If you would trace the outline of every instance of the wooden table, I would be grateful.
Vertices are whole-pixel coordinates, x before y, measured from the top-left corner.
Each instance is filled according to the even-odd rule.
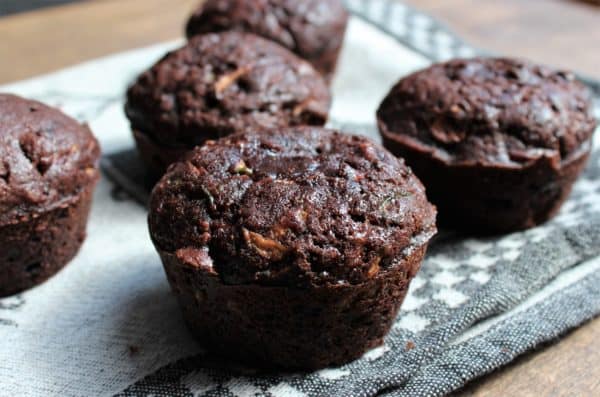
[[[93,0],[87,2],[50,8],[0,19],[0,83],[28,77],[53,70],[88,59],[127,49],[151,44],[180,36],[185,19],[198,0]],[[526,57],[542,62],[573,69],[600,79],[600,7],[568,0],[445,0],[408,0],[408,2],[447,23],[449,27],[477,46],[501,53]],[[600,317],[537,352],[526,355],[514,363],[475,382],[456,394],[474,396],[600,396]]]

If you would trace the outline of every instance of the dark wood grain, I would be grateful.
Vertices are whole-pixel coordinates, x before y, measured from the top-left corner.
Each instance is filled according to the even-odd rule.
[[[455,395],[463,397],[521,396],[542,397],[548,396],[557,397],[595,397],[600,396],[600,347],[598,343],[600,335],[600,317],[550,344],[540,348],[535,352],[527,354],[504,368],[473,382]]]
[[[600,6],[581,1],[567,0],[447,0],[406,0],[405,2],[435,17],[473,45],[501,54],[523,57],[547,64],[574,70],[600,79]]]
[[[47,8],[37,11],[12,15],[0,19],[0,83],[21,79],[54,70],[86,60],[128,49],[157,43],[181,36],[183,32],[183,24],[187,16],[198,2],[197,0],[91,0],[83,2]]]

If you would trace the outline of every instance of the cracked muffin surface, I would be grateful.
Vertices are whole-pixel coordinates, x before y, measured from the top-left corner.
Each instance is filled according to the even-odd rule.
[[[100,153],[99,145],[87,126],[81,124],[56,109],[35,101],[8,94],[0,94],[0,224],[18,222],[34,213],[41,213],[77,199],[79,194],[98,179],[97,163]]]
[[[20,292],[43,282],[60,270],[75,256],[85,238],[87,221],[95,186],[99,178],[98,163],[100,152],[98,143],[87,126],[79,123],[59,110],[35,101],[8,94],[0,94],[0,298]]]
[[[381,131],[391,139],[398,135],[415,140],[433,157],[448,164],[500,164],[517,167],[543,157],[552,158],[559,162],[580,149],[591,137],[595,127],[589,90],[569,72],[555,70],[526,61],[506,58],[476,58],[472,59],[459,59],[437,64],[408,76],[395,85],[379,107],[377,114]]]
[[[348,14],[340,0],[208,0],[203,2],[190,18],[186,27],[186,33],[189,38],[202,33],[232,30],[250,32],[276,42],[310,62],[328,79],[332,78],[348,21]]]
[[[385,147],[395,154],[404,158],[427,188],[428,196],[438,208],[440,223],[473,234],[505,233],[532,227],[551,219],[569,195],[574,182],[582,172],[592,147],[592,138],[596,124],[592,111],[592,103],[590,91],[570,73],[525,61],[505,58],[475,58],[454,60],[434,65],[405,77],[394,86],[381,104],[377,112],[378,125]]]
[[[403,261],[415,249],[421,249],[435,232],[435,209],[426,199],[423,186],[404,163],[379,146],[365,138],[316,127],[296,127],[278,130],[273,133],[249,132],[211,141],[189,153],[183,160],[172,165],[167,173],[155,187],[151,196],[149,222],[151,235],[158,250],[176,255],[181,261],[217,274],[224,284],[239,284],[249,283],[294,286],[359,284],[386,272]]]
[[[126,113],[134,130],[138,130],[151,138],[157,145],[190,148],[209,139],[214,139],[234,133],[259,128],[274,128],[295,125],[322,125],[326,122],[330,101],[330,96],[325,82],[309,63],[300,59],[281,46],[254,35],[238,32],[224,32],[200,35],[193,38],[183,47],[168,54],[149,70],[142,74],[127,92]]]

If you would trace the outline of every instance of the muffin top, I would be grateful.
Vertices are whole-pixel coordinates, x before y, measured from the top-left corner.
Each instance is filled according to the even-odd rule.
[[[336,54],[342,42],[348,18],[348,14],[340,0],[207,0],[202,3],[188,21],[186,31],[188,38],[201,33],[233,30],[250,32],[276,42],[313,63],[316,69],[325,74],[330,73],[334,67],[336,56],[331,57],[325,56],[330,50]]]
[[[127,92],[126,113],[131,122],[133,128],[149,135],[158,143],[175,146],[194,146],[207,140],[256,128],[273,128],[294,125],[323,125],[327,119],[330,97],[326,83],[311,65],[277,44],[253,35],[239,32],[226,32],[196,36],[185,46],[168,54],[146,72],[142,74]]]
[[[100,153],[99,145],[87,126],[79,123],[58,110],[38,102],[6,94],[0,94],[0,225],[19,222],[35,214],[50,210],[70,202],[85,188],[98,179],[97,163]]]
[[[249,283],[306,287],[327,284],[358,284],[378,275],[393,266],[401,266],[402,258],[427,242],[435,232],[435,208],[427,201],[423,186],[403,162],[366,138],[348,135],[318,127],[293,127],[280,130],[273,134],[254,132],[232,135],[196,148],[181,161],[172,165],[167,173],[155,187],[151,196],[149,222],[151,236],[159,252],[175,254],[182,262],[213,272],[226,284]]]
[[[392,89],[380,106],[377,113],[380,130],[387,138],[408,140],[441,161],[451,164],[476,164],[521,166],[544,156],[556,159],[558,163],[584,147],[589,149],[589,142],[595,127],[595,120],[592,113],[591,96],[588,90],[568,72],[558,71],[524,61],[504,58],[475,58],[471,59],[460,59],[434,65],[400,80]]]

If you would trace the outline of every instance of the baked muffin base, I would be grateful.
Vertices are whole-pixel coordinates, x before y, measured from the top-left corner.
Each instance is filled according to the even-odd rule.
[[[136,129],[132,129],[133,134],[138,152],[147,169],[149,178],[153,183],[159,180],[166,171],[169,165],[180,158],[191,149],[186,147],[171,147],[157,144],[148,134]]]
[[[94,190],[93,186],[87,188],[77,196],[75,200],[33,217],[0,226],[0,297],[16,294],[41,283],[48,279],[59,271],[75,256],[86,236],[86,227]]]
[[[384,146],[394,154],[403,158],[426,187],[427,198],[438,207],[438,225],[443,226],[473,234],[495,234],[516,231],[534,227],[552,218],[558,211],[571,192],[573,184],[584,169],[591,150],[590,142],[561,162],[547,157],[542,157],[521,167],[499,166],[491,166],[479,164],[462,164],[450,165],[432,157],[409,138],[404,138],[386,131],[384,126],[379,123]]]
[[[241,285],[227,285],[222,283],[217,274],[182,261],[172,253],[160,252],[168,280],[183,310],[184,317],[193,333],[206,348],[238,361],[265,368],[315,369],[346,363],[359,357],[366,351],[381,344],[395,318],[408,289],[410,281],[417,273],[426,250],[426,244],[416,248],[396,266],[360,285],[334,285],[301,289],[251,284]]]

